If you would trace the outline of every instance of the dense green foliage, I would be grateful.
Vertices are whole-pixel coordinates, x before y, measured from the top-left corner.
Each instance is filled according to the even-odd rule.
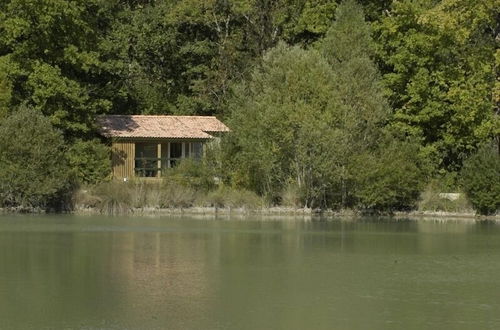
[[[474,154],[464,162],[464,166],[461,173],[464,188],[474,208],[482,214],[493,214],[500,209],[500,156],[495,149],[488,145],[481,148]]]
[[[296,184],[304,195],[305,204],[317,206],[332,187],[335,176],[333,172],[339,170],[327,163],[336,156],[334,155],[338,132],[335,128],[335,112],[338,102],[333,96],[333,73],[328,63],[315,51],[307,51],[297,47],[289,48],[282,44],[267,54],[262,65],[254,73],[250,82],[241,86],[236,94],[238,98],[230,104],[234,105],[229,123],[234,132],[226,151],[237,155],[233,160],[232,168],[234,169],[233,179],[237,185],[242,185],[265,195],[274,200],[278,197],[280,192],[287,184]]]
[[[95,118],[101,114],[185,114],[216,115],[230,124],[232,130],[216,158],[211,160],[212,174],[232,186],[245,188],[266,196],[271,202],[282,202],[286,199],[303,206],[362,207],[381,209],[408,208],[414,204],[423,181],[431,177],[459,173],[465,160],[475,153],[479,145],[493,141],[500,151],[500,23],[500,8],[495,0],[300,0],[8,0],[0,2],[0,124],[25,105],[44,115],[54,127],[62,132],[72,173],[80,184],[98,183],[109,175],[108,149],[97,141]],[[201,186],[199,169],[192,167],[186,169]],[[366,162],[366,167],[355,166],[357,162]],[[384,157],[401,160],[392,162]]]
[[[384,96],[377,69],[370,57],[372,47],[369,26],[365,21],[361,7],[353,1],[345,1],[338,8],[335,22],[317,47],[320,51],[285,46],[281,44],[266,54],[261,66],[256,68],[249,81],[238,88],[230,105],[231,114],[229,123],[234,132],[230,138],[226,147],[228,154],[236,154],[228,168],[233,168],[232,183],[257,191],[273,201],[279,200],[280,193],[295,188],[302,206],[317,207],[346,207],[359,206],[378,209],[398,209],[412,207],[418,198],[422,174],[419,168],[418,153],[413,150],[409,152],[398,150],[403,144],[393,147],[385,143],[382,148],[384,132],[383,127],[389,117],[389,108]]]
[[[96,115],[105,111],[111,107],[111,102],[104,94],[108,83],[98,49],[99,37],[106,32],[106,18],[102,16],[105,8],[101,7],[105,3],[98,0],[89,1],[85,0],[74,1],[52,0],[33,1],[13,0],[4,2],[0,6],[0,67],[5,70],[11,87],[11,104],[26,103],[50,118],[53,125],[62,130],[66,137],[84,136],[89,133]]]
[[[357,202],[364,209],[379,211],[394,210],[407,210],[415,207],[422,189],[425,178],[425,174],[423,170],[425,166],[417,154],[417,149],[415,145],[410,143],[393,142],[387,144],[377,152],[373,154],[362,154],[355,161],[353,165],[355,175],[352,177],[355,184],[354,194]]]
[[[500,8],[495,0],[469,1],[465,0],[419,1],[404,0],[393,2],[391,13],[375,24],[378,37],[379,56],[386,84],[390,91],[390,99],[395,111],[392,124],[405,134],[420,138],[423,145],[434,159],[437,167],[449,170],[457,170],[463,161],[476,147],[480,142],[491,137],[498,123],[494,117],[496,111],[498,116],[498,102],[492,102],[492,90],[496,81],[495,50],[498,46]]]
[[[109,177],[111,172],[110,149],[99,141],[98,139],[86,141],[78,140],[72,144],[67,153],[68,163],[74,173],[74,177],[82,184],[95,184],[100,182]]]
[[[2,121],[0,125],[0,205],[10,207],[36,208],[49,206],[62,191],[68,187],[69,177],[69,169],[66,162],[64,150],[64,141],[60,133],[54,129],[47,118],[41,115],[38,111],[26,108],[22,108]]]
[[[164,173],[164,181],[171,182],[193,189],[197,191],[207,192],[215,188],[214,175],[215,177],[214,168],[208,164],[206,159],[199,161],[190,159],[182,160],[179,165],[174,168],[170,169]]]

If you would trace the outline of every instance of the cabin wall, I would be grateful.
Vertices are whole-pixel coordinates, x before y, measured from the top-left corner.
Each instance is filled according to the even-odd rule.
[[[112,162],[113,178],[130,178],[134,176],[134,168],[135,146],[135,141],[112,141]]]

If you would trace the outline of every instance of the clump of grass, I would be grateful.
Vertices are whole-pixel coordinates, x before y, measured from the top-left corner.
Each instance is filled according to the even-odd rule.
[[[144,204],[148,207],[155,208],[160,208],[162,204],[163,197],[163,193],[161,187],[158,185],[153,185],[148,187],[145,192],[145,200]]]
[[[240,208],[255,209],[261,208],[263,206],[263,202],[262,198],[253,192],[248,190],[237,190],[231,189],[229,193],[228,203],[230,207]]]
[[[98,201],[95,207],[100,213],[107,214],[122,214],[127,213],[131,211],[131,198],[129,189],[124,189],[124,183],[114,181],[98,184],[92,191],[92,194],[97,197]]]
[[[300,188],[295,184],[288,184],[284,189],[281,194],[281,205],[287,207],[291,207],[296,208],[301,207],[302,203],[301,201],[302,199]]]
[[[160,207],[165,208],[184,208],[193,206],[198,198],[198,193],[194,189],[178,184],[174,182],[165,181],[161,188],[160,201]]]
[[[263,199],[259,196],[253,192],[246,190],[229,188],[224,186],[210,192],[204,197],[203,202],[204,206],[210,206],[218,208],[228,207],[233,208],[237,208],[256,209],[262,207],[263,203]]]
[[[120,183],[122,191],[123,190],[127,190],[129,194],[130,198],[130,206],[134,208],[139,208],[144,207],[145,199],[145,184],[139,181],[132,181],[124,183]]]
[[[105,214],[117,214],[130,212],[134,209],[153,208],[183,208],[193,206],[198,197],[198,193],[192,188],[183,186],[174,182],[148,182],[141,180],[136,180],[127,182],[114,181],[102,183],[98,185],[84,189],[79,190],[74,196],[75,204],[78,208],[91,208]]]
[[[127,182],[113,181],[103,183],[84,189],[80,189],[74,196],[74,203],[77,208],[84,209],[93,209],[103,214],[118,214],[129,213],[136,209],[151,208],[187,208],[195,206],[204,206],[220,208],[235,208],[256,209],[262,207],[263,199],[253,192],[247,190],[235,189],[223,186],[208,191],[206,186],[195,185],[199,188],[194,188],[190,182],[180,182],[168,177],[161,181],[153,181],[135,180]]]
[[[156,182],[150,182],[142,180],[135,180],[123,184],[123,188],[129,191],[131,203],[131,207],[136,208],[157,208],[161,207],[162,193],[160,183]]]

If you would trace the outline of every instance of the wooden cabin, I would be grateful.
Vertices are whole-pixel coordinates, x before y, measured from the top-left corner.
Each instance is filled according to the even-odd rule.
[[[98,124],[102,135],[111,139],[112,147],[112,170],[114,178],[126,180],[133,177],[140,177],[159,178],[168,168],[172,168],[181,160],[185,158],[200,159],[204,153],[204,144],[218,137],[221,133],[229,131],[228,127],[216,118],[212,116],[177,116],[155,115],[107,115],[99,117]]]

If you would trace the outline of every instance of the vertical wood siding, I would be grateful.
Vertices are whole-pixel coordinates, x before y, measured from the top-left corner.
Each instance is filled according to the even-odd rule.
[[[134,142],[126,141],[114,141],[112,144],[112,158],[113,178],[130,178],[134,176],[134,166],[135,144]]]

